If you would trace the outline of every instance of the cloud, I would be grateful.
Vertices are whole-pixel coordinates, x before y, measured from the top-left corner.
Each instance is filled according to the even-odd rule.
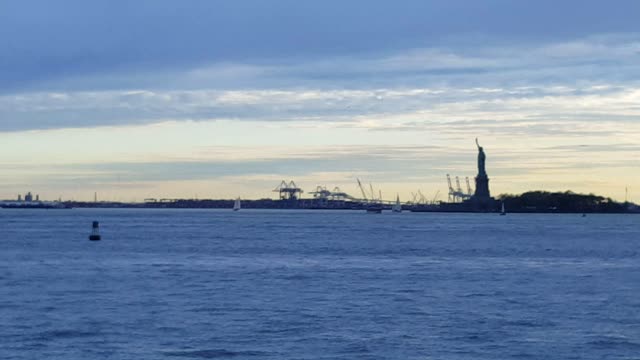
[[[231,120],[348,123],[362,123],[378,121],[381,129],[413,129],[421,122],[424,126],[455,125],[457,121],[475,122],[484,125],[499,120],[512,127],[522,125],[524,119],[532,126],[554,122],[572,124],[581,121],[635,121],[640,115],[640,90],[633,87],[592,86],[584,88],[533,87],[505,89],[495,88],[433,88],[350,90],[332,90],[310,89],[305,90],[187,91],[138,91],[114,92],[46,93],[5,96],[0,97],[0,116],[4,119],[0,126],[0,131],[14,131],[53,128],[106,126],[151,123],[172,120],[197,120],[202,121]]]
[[[103,183],[149,181],[177,181],[193,179],[234,179],[259,177],[273,179],[283,177],[296,179],[314,174],[340,174],[343,178],[348,176],[354,179],[365,174],[373,180],[402,182],[415,176],[421,179],[439,178],[448,173],[470,176],[475,175],[476,151],[472,142],[466,148],[431,146],[392,146],[388,145],[313,147],[302,147],[282,149],[257,149],[263,154],[258,158],[228,158],[225,153],[251,153],[252,149],[233,147],[215,147],[206,159],[199,154],[192,159],[153,161],[111,162],[76,164],[41,165],[1,164],[14,176],[41,173],[67,181],[75,181],[80,178],[85,182],[97,181]],[[634,166],[637,145],[622,145],[618,147],[594,146],[592,150],[587,150],[590,146],[570,146],[548,147],[544,145],[507,151],[495,144],[491,144],[487,149],[490,174],[521,175],[534,172],[561,171],[567,173],[586,168],[617,168]],[[608,159],[609,152],[616,152],[617,160]],[[584,161],[587,153],[590,161]]]
[[[545,0],[529,3],[500,0],[489,0],[471,4],[467,1],[453,0],[386,2],[326,0],[320,3],[289,0],[275,0],[267,3],[259,0],[241,0],[229,2],[157,0],[92,2],[68,0],[62,5],[42,0],[5,1],[0,4],[0,33],[6,34],[4,46],[0,47],[0,82],[3,89],[28,88],[44,81],[58,81],[71,75],[84,76],[123,71],[134,73],[151,68],[163,71],[200,67],[204,64],[248,62],[255,63],[285,58],[311,59],[396,52],[414,48],[432,48],[455,44],[459,47],[474,48],[492,38],[506,44],[532,44],[568,40],[601,33],[625,33],[639,31],[636,16],[640,7],[635,0],[619,0],[613,5],[594,0],[551,1]]]
[[[640,79],[640,36],[626,35],[593,36],[569,42],[544,44],[535,46],[484,47],[464,50],[440,48],[417,49],[379,56],[327,58],[322,60],[298,60],[285,64],[216,64],[195,69],[169,72],[151,71],[142,75],[141,87],[134,87],[135,83],[123,83],[119,89],[99,89],[111,80],[111,74],[96,77],[88,83],[83,79],[78,90],[64,89],[6,94],[0,97],[0,131],[6,131],[143,124],[167,121],[213,121],[217,120],[354,122],[367,118],[421,117],[420,121],[499,119],[539,122],[557,121],[634,120],[639,115]],[[73,74],[63,87],[73,89]],[[162,84],[171,84],[171,89],[163,89]]]

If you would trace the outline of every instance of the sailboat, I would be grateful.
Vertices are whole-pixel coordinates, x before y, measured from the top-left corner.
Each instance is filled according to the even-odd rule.
[[[395,203],[392,207],[392,212],[398,213],[402,212],[402,206],[399,199],[399,195],[397,195],[397,198]]]
[[[502,204],[500,215],[502,216],[506,215],[505,206],[503,201]]]
[[[239,211],[241,208],[241,204],[239,196],[238,199],[237,197],[234,203],[233,210],[234,211]]]

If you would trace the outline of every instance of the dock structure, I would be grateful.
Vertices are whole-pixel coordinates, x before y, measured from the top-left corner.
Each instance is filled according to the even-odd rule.
[[[343,191],[338,187],[334,187],[334,189],[330,190],[325,186],[317,186],[315,191],[308,193],[313,195],[314,199],[324,200],[339,201],[353,200],[357,200],[357,199]]]
[[[294,201],[298,200],[303,192],[303,190],[297,186],[293,180],[288,183],[283,180],[278,187],[276,187],[272,192],[278,192],[280,200],[285,200]]]

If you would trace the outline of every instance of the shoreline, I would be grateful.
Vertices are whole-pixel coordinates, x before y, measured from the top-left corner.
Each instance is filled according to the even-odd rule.
[[[95,203],[65,202],[65,207],[35,206],[0,206],[0,209],[7,210],[58,210],[81,209],[158,209],[177,210],[182,209],[201,210],[212,209],[233,211],[233,200],[230,200],[231,206],[206,206],[209,204],[200,204],[196,205],[188,204],[161,204],[163,205],[144,203],[109,203],[105,202]],[[315,206],[285,206],[290,204],[277,204],[277,206],[265,206],[248,204],[243,204],[242,210],[285,210],[308,211],[366,211],[366,207],[361,204],[350,206],[329,206],[325,207]],[[421,213],[481,214],[499,214],[500,210],[486,211],[481,211],[470,209],[463,209],[459,208],[455,209],[443,207],[437,205],[420,206],[403,205],[402,212]],[[506,212],[509,214],[573,214],[577,215],[586,214],[640,214],[640,210],[614,211],[592,211],[588,210],[584,211],[560,210],[528,209],[515,209]],[[392,212],[392,205],[383,205],[383,212]]]

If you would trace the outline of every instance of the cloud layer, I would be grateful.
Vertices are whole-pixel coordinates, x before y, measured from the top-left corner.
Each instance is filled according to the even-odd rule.
[[[610,4],[595,0],[516,2],[508,0],[488,0],[470,3],[462,0],[405,0],[401,2],[356,0],[347,2],[334,0],[320,2],[240,0],[231,2],[194,0],[187,3],[170,0],[147,0],[134,2],[123,0],[88,2],[80,0],[66,0],[61,3],[39,0],[3,1],[0,5],[0,33],[6,34],[0,52],[0,82],[3,89],[31,88],[44,81],[56,81],[71,75],[83,76],[124,71],[135,72],[149,68],[163,71],[198,67],[203,64],[227,62],[235,63],[265,61],[272,59],[316,58],[394,52],[415,48],[436,48],[454,42],[471,49],[482,45],[487,39],[512,44],[564,41],[604,33],[626,33],[638,30],[637,15],[640,11],[640,5],[634,0],[618,0]]]

